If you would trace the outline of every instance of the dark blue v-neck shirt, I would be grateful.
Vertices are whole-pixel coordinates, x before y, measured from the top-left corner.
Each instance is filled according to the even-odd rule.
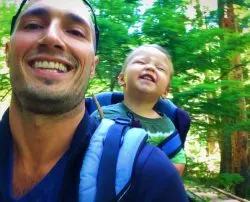
[[[54,202],[59,201],[62,191],[62,186],[65,174],[65,170],[69,167],[69,160],[76,152],[78,143],[84,140],[88,144],[90,134],[91,134],[90,120],[88,114],[86,113],[82,120],[77,129],[71,145],[68,151],[66,152],[45,177],[28,192],[21,197],[17,198],[13,197],[12,190],[13,163],[13,147],[11,134],[9,126],[9,121],[8,110],[3,117],[2,121],[0,124],[0,130],[1,136],[4,136],[4,144],[2,141],[0,144],[1,151],[4,156],[0,156],[1,160],[0,161],[0,202]],[[89,138],[83,138],[84,136]],[[2,197],[1,194],[5,194]],[[3,138],[0,139],[3,140]]]
[[[12,196],[12,184],[13,162],[13,151],[11,147],[10,152],[10,154],[8,168],[7,181],[8,197],[10,202],[53,202],[58,201],[59,196],[60,186],[62,183],[62,181],[66,164],[68,161],[68,153],[66,152],[51,170],[46,176],[27,193],[21,197],[20,198],[16,198]]]

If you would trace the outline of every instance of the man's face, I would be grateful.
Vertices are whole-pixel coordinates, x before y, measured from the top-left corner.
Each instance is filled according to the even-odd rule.
[[[87,9],[81,0],[31,0],[28,6],[22,13],[18,21],[14,32],[11,37],[10,43],[6,46],[7,60],[10,70],[11,82],[13,89],[13,99],[23,108],[32,112],[42,114],[58,114],[70,111],[81,103],[84,98],[85,91],[90,77],[94,75],[95,69],[98,59],[95,55],[93,36],[93,26]]]
[[[170,72],[169,61],[166,55],[157,49],[152,47],[143,47],[136,50],[133,56],[127,65],[123,73],[121,73],[119,77],[120,83],[124,85],[124,90],[129,93],[136,94],[145,93],[152,96],[157,99],[161,96],[166,96],[168,92],[170,79]]]

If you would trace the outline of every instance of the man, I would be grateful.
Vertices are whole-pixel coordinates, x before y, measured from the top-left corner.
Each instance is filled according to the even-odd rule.
[[[88,81],[94,74],[98,59],[95,53],[96,42],[95,27],[90,17],[89,5],[79,0],[30,0],[24,7],[14,23],[10,41],[6,46],[6,60],[10,70],[10,79],[13,90],[10,107],[4,116],[0,126],[0,202],[55,202],[60,201],[73,202],[78,201],[79,183],[79,174],[82,166],[83,158],[88,147],[90,138],[96,128],[96,124],[88,115],[84,107],[84,95],[87,87]],[[139,170],[135,170],[130,189],[124,194],[123,201],[158,201],[186,201],[185,191],[177,172],[161,151],[154,147],[144,166]]]

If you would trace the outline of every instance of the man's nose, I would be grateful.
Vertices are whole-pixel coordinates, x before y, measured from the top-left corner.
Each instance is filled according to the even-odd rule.
[[[62,37],[62,29],[61,29],[59,24],[55,22],[54,22],[50,24],[45,31],[42,37],[39,41],[40,46],[45,46],[58,50],[65,50],[65,44]]]

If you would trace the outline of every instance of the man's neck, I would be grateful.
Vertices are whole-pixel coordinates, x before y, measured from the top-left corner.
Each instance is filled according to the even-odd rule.
[[[29,112],[19,110],[19,108],[13,103],[11,103],[9,121],[12,134],[15,151],[17,153],[17,157],[22,159],[32,165],[30,166],[36,166],[41,165],[47,162],[56,162],[67,150],[70,145],[72,139],[75,131],[79,123],[84,115],[85,110],[83,104],[69,113],[63,115],[57,116],[51,116],[39,115],[33,114]]]
[[[21,196],[30,190],[47,175],[69,148],[76,129],[83,116],[85,111],[84,104],[82,103],[74,110],[66,114],[59,116],[49,116],[32,114],[31,112],[21,111],[12,101],[9,112],[9,120],[13,141],[13,161],[13,179],[12,184],[14,196],[19,197]]]
[[[159,118],[160,116],[153,108],[158,99],[154,98],[156,99],[149,98],[143,95],[133,95],[125,93],[124,94],[124,102],[127,107],[132,111],[137,114],[143,117],[150,118]]]

